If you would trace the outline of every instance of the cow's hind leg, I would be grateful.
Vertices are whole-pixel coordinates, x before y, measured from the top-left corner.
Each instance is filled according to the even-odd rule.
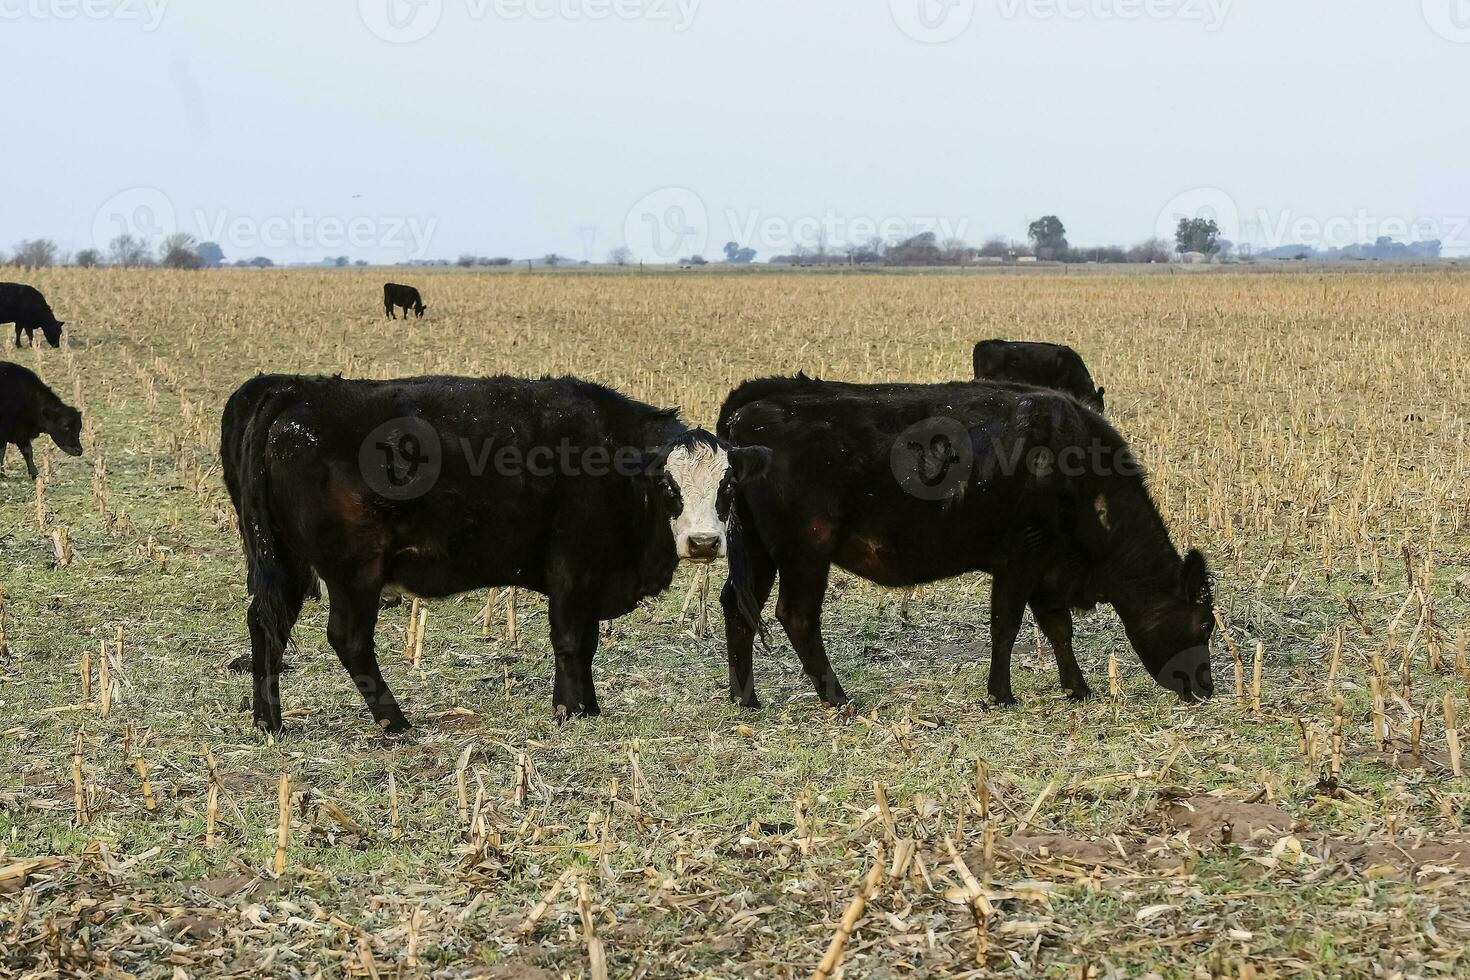
[[[802,664],[804,670],[824,703],[834,708],[848,704],[848,699],[832,669],[826,653],[821,632],[821,613],[830,566],[826,559],[809,559],[801,564],[783,565],[780,570],[780,585],[776,615],[783,626]]]
[[[1032,596],[1030,606],[1038,627],[1051,645],[1057,661],[1060,685],[1071,701],[1081,701],[1090,698],[1093,694],[1075,658],[1072,642],[1073,638],[1073,624],[1070,610],[1065,603],[1059,603],[1042,593]]]
[[[1006,569],[995,572],[992,583],[991,604],[991,669],[988,685],[988,694],[997,704],[1009,706],[1017,703],[1012,689],[1011,668],[1013,647],[1019,632],[1028,598],[1034,590],[1037,579],[1035,572],[1029,569]]]
[[[328,581],[328,594],[330,606],[327,634],[329,642],[353,680],[378,725],[390,735],[407,731],[410,727],[381,673],[374,649],[374,631],[378,615],[381,587],[364,588],[335,584]]]
[[[758,709],[762,706],[756,692],[753,674],[752,652],[759,619],[772,590],[776,575],[775,564],[759,542],[746,540],[738,542],[731,540],[732,564],[744,564],[744,573],[738,582],[734,570],[721,592],[721,602],[724,615],[729,667],[729,697],[746,709]],[[746,549],[739,555],[734,554],[734,549]],[[741,595],[742,589],[748,590],[748,594]]]
[[[253,677],[253,721],[256,727],[271,733],[279,733],[282,729],[281,703],[279,689],[279,678],[285,646],[298,617],[306,594],[306,587],[301,583],[273,576],[259,586],[249,606],[247,620],[251,641],[250,667]]]

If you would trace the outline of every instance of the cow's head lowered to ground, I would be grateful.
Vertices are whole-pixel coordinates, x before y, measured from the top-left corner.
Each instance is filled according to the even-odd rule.
[[[765,473],[771,458],[771,451],[764,447],[735,448],[705,430],[695,429],[685,434],[649,458],[648,473],[656,482],[673,532],[678,558],[708,563],[727,554],[735,491],[741,482],[756,479]]]

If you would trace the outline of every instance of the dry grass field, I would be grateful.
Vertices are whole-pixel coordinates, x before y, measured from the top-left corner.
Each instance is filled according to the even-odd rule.
[[[1465,647],[1470,621],[1470,273],[1451,269],[1116,275],[553,274],[392,271],[424,289],[426,318],[390,324],[381,314],[383,271],[147,272],[60,269],[30,276],[69,325],[63,349],[6,350],[86,414],[85,457],[66,458],[46,442],[43,484],[33,488],[12,449],[0,494],[4,651],[0,656],[0,976],[471,976],[501,978],[813,976],[837,936],[843,976],[1464,976],[1470,969],[1470,784],[1453,772],[1470,729]],[[904,596],[837,574],[828,601],[828,648],[859,710],[842,717],[819,706],[782,637],[756,663],[766,709],[748,714],[728,704],[717,603],[707,632],[681,612],[691,570],[666,595],[609,626],[595,667],[604,715],[554,725],[544,602],[521,593],[515,644],[500,605],[483,634],[484,593],[429,603],[421,660],[404,657],[409,605],[385,611],[377,633],[384,671],[416,728],[402,739],[382,738],[326,642],[324,604],[307,604],[282,683],[287,734],[274,740],[250,729],[249,680],[225,668],[246,649],[244,561],[217,463],[219,414],[229,392],[258,370],[378,377],[425,373],[578,373],[711,424],[726,390],[748,376],[797,371],[850,381],[964,378],[972,343],[989,335],[1071,342],[1107,388],[1110,416],[1144,461],[1176,543],[1210,555],[1229,643],[1215,640],[1216,699],[1188,707],[1152,684],[1109,608],[1078,619],[1079,659],[1102,698],[1074,707],[1058,692],[1051,653],[1023,628],[1013,710],[986,706],[988,581],[975,575]]]

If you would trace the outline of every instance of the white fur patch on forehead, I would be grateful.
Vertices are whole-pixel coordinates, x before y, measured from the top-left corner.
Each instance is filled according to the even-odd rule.
[[[726,451],[703,442],[696,442],[688,447],[680,446],[670,451],[664,469],[686,495],[704,489],[714,493],[729,467],[728,455]]]

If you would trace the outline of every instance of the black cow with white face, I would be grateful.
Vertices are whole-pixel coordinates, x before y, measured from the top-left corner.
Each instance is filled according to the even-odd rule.
[[[656,409],[604,387],[570,378],[549,379],[426,377],[380,382],[276,375],[243,384],[227,405],[222,426],[223,474],[239,516],[253,598],[248,612],[256,725],[273,732],[282,727],[278,677],[284,645],[317,576],[324,583],[329,603],[328,641],[356,682],[376,722],[390,733],[410,727],[379,671],[372,636],[384,587],[432,598],[490,587],[524,587],[547,595],[554,660],[553,707],[558,716],[600,713],[591,671],[600,621],[625,615],[642,599],[667,589],[679,560],[710,562],[730,551],[732,500],[739,485],[761,474],[770,456],[762,447],[735,449],[705,431],[685,427],[674,409]]]
[[[717,432],[732,444],[768,446],[774,455],[765,477],[745,484],[737,494],[738,535],[730,559],[730,579],[722,596],[729,649],[731,695],[747,707],[757,707],[750,657],[760,612],[780,575],[777,615],[818,694],[834,707],[848,701],[829,662],[821,633],[821,610],[832,565],[890,588],[911,586],[978,570],[992,574],[990,696],[1000,704],[1014,704],[1010,671],[1012,649],[1027,605],[1056,653],[1061,685],[1075,700],[1092,694],[1072,652],[1072,610],[1112,603],[1140,660],[1159,684],[1192,702],[1214,692],[1208,646],[1213,627],[1212,585],[1203,554],[1176,551],[1127,444],[1103,418],[1060,393],[1015,384],[978,382],[870,385],[824,382],[800,376],[749,381],[732,392],[721,409]]]

